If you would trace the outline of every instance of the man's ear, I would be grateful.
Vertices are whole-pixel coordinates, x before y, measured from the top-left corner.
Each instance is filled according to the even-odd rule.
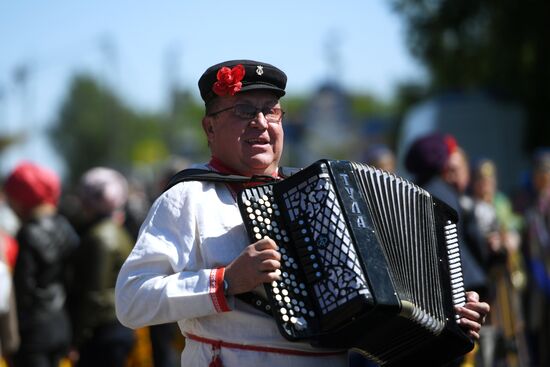
[[[212,123],[212,118],[208,116],[205,116],[202,120],[202,126],[205,133],[208,139],[208,141],[211,141],[212,138],[214,133]]]

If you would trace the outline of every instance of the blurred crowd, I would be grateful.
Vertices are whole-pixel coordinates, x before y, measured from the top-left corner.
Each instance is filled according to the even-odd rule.
[[[75,187],[64,187],[56,173],[32,162],[21,162],[2,181],[0,198],[0,366],[66,367],[109,366],[142,367],[174,367],[179,365],[179,356],[185,342],[175,324],[157,325],[137,330],[128,329],[117,321],[114,305],[114,289],[118,270],[131,250],[142,222],[152,202],[160,193],[170,176],[189,165],[184,158],[167,163],[152,182],[143,182],[110,167],[92,167],[82,175]],[[399,175],[406,173],[414,182],[455,209],[458,214],[465,288],[477,291],[491,306],[490,318],[482,329],[479,343],[460,363],[462,367],[524,366],[535,367],[550,366],[550,148],[534,151],[529,183],[517,193],[507,195],[498,188],[498,172],[507,168],[498,166],[490,157],[471,157],[453,136],[431,132],[413,142],[405,157],[406,172],[396,172],[396,155],[389,147],[382,145],[371,146],[365,158],[365,163]]]
[[[162,167],[155,182],[146,184],[110,167],[92,167],[84,173],[73,187],[63,187],[59,176],[48,168],[29,161],[20,162],[3,180],[0,201],[0,350],[0,367],[18,366],[37,367],[79,366],[172,367],[178,366],[183,341],[176,324],[152,326],[141,330],[132,330],[123,326],[116,318],[114,290],[118,272],[133,246],[140,225],[152,201],[163,187],[166,180],[188,164],[184,159],[176,159]]]

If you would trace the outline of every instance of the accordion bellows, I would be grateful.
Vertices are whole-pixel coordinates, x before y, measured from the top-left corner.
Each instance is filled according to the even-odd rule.
[[[458,216],[453,209],[418,186],[403,178],[357,162],[329,160],[320,160],[284,180],[245,189],[238,195],[238,203],[250,240],[254,242],[266,236],[277,242],[282,258],[280,280],[264,286],[281,335],[290,340],[303,340],[319,347],[354,349],[381,365],[392,366],[409,363],[413,360],[431,366],[449,362],[473,349],[473,342],[458,325],[454,306],[466,303],[457,229]]]

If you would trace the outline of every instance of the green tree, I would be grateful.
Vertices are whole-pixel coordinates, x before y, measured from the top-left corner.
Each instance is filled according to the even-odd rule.
[[[391,4],[406,22],[409,47],[412,53],[427,66],[431,74],[429,90],[433,92],[446,89],[467,88],[484,88],[507,95],[523,103],[527,111],[529,124],[529,135],[528,148],[550,143],[550,120],[547,105],[550,100],[550,29],[547,24],[550,17],[550,2],[542,0],[391,0]]]
[[[193,161],[201,161],[209,158],[209,151],[203,131],[201,121],[204,114],[204,104],[196,101],[194,97],[190,91],[179,89],[172,89],[170,96],[170,106],[167,114],[163,118],[164,123],[167,127],[164,138],[167,143],[172,154],[186,157]]]
[[[136,151],[135,147],[162,137],[158,116],[138,114],[125,105],[116,95],[89,76],[79,75],[73,79],[67,96],[61,107],[58,119],[53,125],[50,134],[53,144],[65,161],[68,173],[68,179],[73,182],[88,168],[98,165],[105,165],[125,170],[132,166]]]

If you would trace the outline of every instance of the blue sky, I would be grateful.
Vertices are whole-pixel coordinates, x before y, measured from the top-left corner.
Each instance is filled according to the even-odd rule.
[[[198,78],[208,66],[227,59],[246,58],[260,60],[277,65],[288,74],[288,93],[311,93],[325,78],[333,78],[350,90],[370,92],[382,98],[390,98],[397,82],[405,80],[417,80],[423,77],[423,68],[411,58],[405,44],[405,30],[398,16],[392,11],[388,0],[344,0],[340,1],[282,0],[276,2],[246,1],[225,2],[210,0],[164,0],[153,2],[123,0],[83,2],[64,0],[38,1],[3,1],[0,5],[0,133],[28,132],[27,144],[14,148],[0,156],[0,170],[5,171],[21,159],[31,159],[61,169],[59,160],[47,145],[42,132],[55,118],[71,77],[76,72],[85,71],[104,79],[131,105],[144,110],[159,110],[164,108],[167,87],[170,80],[195,91]],[[15,71],[22,68],[28,71],[25,84],[15,82]]]

